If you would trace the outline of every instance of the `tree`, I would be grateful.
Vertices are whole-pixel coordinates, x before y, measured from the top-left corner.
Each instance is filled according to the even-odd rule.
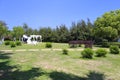
[[[57,34],[56,32],[57,36],[56,40],[57,38],[58,40],[58,42],[64,42],[62,43],[70,41],[69,40],[69,31],[65,25],[62,25],[56,28],[56,30]]]
[[[94,27],[95,35],[96,36],[99,38],[100,35],[101,37],[100,38],[104,39],[105,38],[109,41],[113,41],[118,39],[119,37],[120,39],[120,10],[117,10],[113,11],[107,12],[100,17],[99,16],[95,22],[94,21],[95,29]],[[102,33],[106,33],[106,31],[104,30],[106,30],[109,29],[109,31],[110,35],[109,33],[108,37],[104,37],[108,35]],[[113,35],[113,33],[112,32],[116,33]],[[113,38],[114,35],[116,36],[114,37]],[[111,29],[112,31],[110,32]],[[111,39],[110,37],[111,34]],[[105,29],[103,29],[104,27]]]
[[[24,29],[20,26],[16,26],[14,27],[13,28],[13,35],[17,40],[21,40],[22,35],[24,34]]]
[[[36,29],[34,29],[33,32],[34,35],[38,35],[38,30]]]
[[[93,26],[91,22],[90,21],[89,19],[87,23],[83,20],[82,20],[80,21],[76,23],[74,23],[76,22],[72,23],[72,26],[70,30],[71,38],[70,40],[91,40],[92,38],[92,30]]]
[[[33,29],[32,28],[28,28],[27,30],[27,34],[25,35],[31,36],[29,35],[33,35]]]
[[[49,27],[45,28],[40,28],[39,30],[39,34],[43,36],[42,37],[43,41],[47,42],[51,42],[52,40],[51,41],[52,35],[52,29]]]
[[[28,35],[28,30],[29,28],[27,24],[25,23],[23,24],[23,28],[24,30],[26,35]]]
[[[110,27],[107,27],[103,28],[105,27],[96,28],[94,29],[94,33],[96,38],[101,40],[102,42],[104,39],[108,41],[113,41],[117,38],[118,34],[118,33],[117,29],[113,28],[109,26]]]
[[[4,38],[5,35],[8,29],[5,22],[1,21],[0,22],[0,39]]]

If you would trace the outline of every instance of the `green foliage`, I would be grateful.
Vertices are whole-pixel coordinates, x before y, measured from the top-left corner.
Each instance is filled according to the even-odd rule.
[[[8,29],[5,22],[1,21],[0,22],[0,39],[1,39],[5,36]]]
[[[64,49],[62,50],[63,54],[68,55],[68,50],[66,49]]]
[[[10,41],[5,41],[4,44],[6,45],[10,45]]]
[[[96,56],[99,57],[105,57],[108,52],[104,49],[98,49],[96,52]]]
[[[21,46],[22,44],[20,41],[16,41],[16,44],[17,46]]]
[[[91,58],[89,59],[93,58],[94,51],[93,50],[89,48],[85,48],[81,53],[82,57],[85,58]]]
[[[92,38],[92,28],[93,26],[89,19],[88,19],[87,23],[83,20],[80,21],[76,23],[74,23],[76,22],[72,23],[72,27],[70,29],[70,36],[71,34],[70,39],[73,40],[91,40]]]
[[[119,46],[120,49],[120,42],[110,42],[110,45]]]
[[[17,47],[16,46],[15,41],[14,43],[13,40],[10,44],[11,48]]]
[[[20,26],[15,26],[13,29],[13,37],[15,37],[18,41],[24,33],[24,29]]]
[[[110,47],[110,42],[109,44],[108,40],[104,40],[106,39],[103,40],[101,45],[103,46],[101,47],[106,47],[106,48]]]
[[[43,41],[47,42],[50,41],[51,41],[52,35],[52,30],[49,26],[48,28],[40,28],[39,33],[40,34],[42,35]]]
[[[107,39],[108,40],[113,41],[117,39],[120,34],[120,22],[119,24],[120,17],[119,19],[120,15],[120,10],[114,10],[116,11],[111,11],[106,13],[101,16],[103,17],[96,18],[98,19],[94,22],[94,26],[97,28],[94,28],[94,32],[96,37],[99,38]]]
[[[46,48],[52,48],[52,43],[48,42],[46,44]]]
[[[110,53],[113,54],[119,54],[120,53],[119,48],[118,46],[110,46]]]

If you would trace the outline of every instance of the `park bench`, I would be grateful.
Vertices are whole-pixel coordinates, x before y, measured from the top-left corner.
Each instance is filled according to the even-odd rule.
[[[69,41],[70,48],[71,47],[77,45],[79,45],[84,44],[85,46],[85,48],[92,48],[93,42],[94,41],[86,41],[82,40],[79,40],[75,41]]]

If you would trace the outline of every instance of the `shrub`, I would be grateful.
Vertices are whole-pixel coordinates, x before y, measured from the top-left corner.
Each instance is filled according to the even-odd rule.
[[[10,41],[5,41],[5,45],[10,45]]]
[[[70,48],[77,48],[77,44],[70,44]]]
[[[46,43],[46,48],[52,48],[52,43],[48,42],[50,43]]]
[[[108,41],[107,40],[103,40],[102,45],[102,47],[106,47],[106,48],[110,47],[110,45]]]
[[[11,42],[10,44],[11,48],[16,47],[16,46],[15,42]]]
[[[93,53],[94,53],[92,49],[89,48],[85,48],[81,53],[82,57],[85,58],[93,58]]]
[[[68,50],[66,49],[64,49],[62,50],[63,54],[68,55]]]
[[[96,56],[99,57],[105,57],[107,53],[108,52],[104,49],[98,49],[96,52]]]
[[[119,46],[120,49],[120,42],[110,42],[110,45]]]
[[[117,46],[110,46],[110,53],[113,54],[119,54],[120,50],[119,52],[119,47]]]
[[[17,46],[21,46],[22,45],[20,41],[16,41],[16,44]]]

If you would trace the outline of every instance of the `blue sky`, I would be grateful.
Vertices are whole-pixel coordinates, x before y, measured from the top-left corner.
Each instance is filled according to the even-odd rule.
[[[6,22],[10,30],[11,29],[15,26],[22,25],[24,24],[22,23],[27,23],[30,28],[31,26],[34,30],[35,28],[37,29],[41,27],[46,27],[50,26],[50,27],[54,28],[58,25],[64,24],[69,27],[70,27],[72,22],[76,22],[82,19],[85,20],[87,20],[88,17],[93,23],[97,17],[99,17],[106,12],[113,10],[120,9],[120,0],[0,0],[0,20],[2,20]]]

